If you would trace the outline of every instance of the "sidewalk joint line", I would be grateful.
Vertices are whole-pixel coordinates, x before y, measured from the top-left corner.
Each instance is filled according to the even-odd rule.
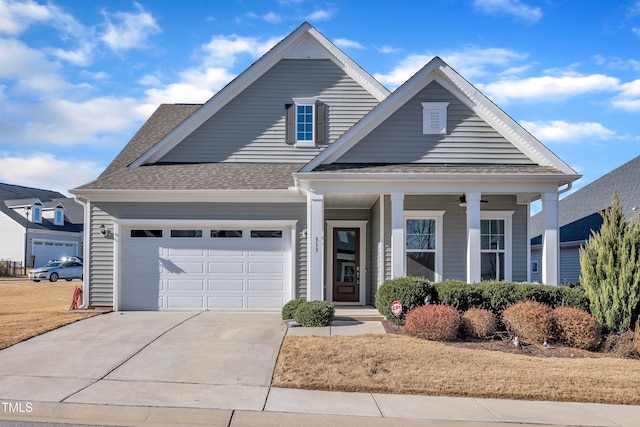
[[[371,396],[380,414],[381,419],[382,418],[386,418],[386,417],[381,409],[381,408],[375,397],[374,393],[371,393]]]

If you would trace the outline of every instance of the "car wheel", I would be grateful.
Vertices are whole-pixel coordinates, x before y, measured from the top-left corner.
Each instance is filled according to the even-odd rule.
[[[35,279],[32,281],[36,282],[40,282],[40,280],[35,280]]]
[[[72,279],[71,278],[67,278],[64,280],[68,281],[72,281]]]
[[[50,282],[55,282],[59,279],[59,275],[58,274],[54,272],[53,274],[52,272],[49,278]]]

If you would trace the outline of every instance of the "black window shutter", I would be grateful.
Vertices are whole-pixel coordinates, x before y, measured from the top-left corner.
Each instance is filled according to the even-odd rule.
[[[295,108],[293,108],[293,104],[285,104],[285,142],[290,145],[295,144]]]
[[[326,131],[326,119],[327,107],[325,103],[318,101],[316,103],[316,144],[327,144]]]

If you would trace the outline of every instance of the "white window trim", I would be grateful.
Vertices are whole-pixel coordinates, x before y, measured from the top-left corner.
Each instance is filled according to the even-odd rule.
[[[294,111],[295,125],[294,123],[295,142],[294,147],[299,148],[316,148],[316,102],[318,101],[314,98],[293,98],[294,104]],[[297,139],[298,134],[297,130],[298,128],[298,118],[297,107],[300,106],[312,106],[312,140],[303,140],[301,141]]]
[[[403,252],[404,274],[406,277],[406,219],[431,219],[435,220],[436,226],[436,256],[435,263],[434,282],[438,282],[442,281],[443,273],[443,217],[446,211],[442,210],[412,211],[404,211],[403,228],[404,239],[403,246]]]
[[[54,225],[59,226],[64,226],[64,215],[65,209],[63,208],[55,208],[54,211]],[[58,219],[58,212],[61,216],[59,221]]]
[[[504,220],[505,224],[505,237],[504,260],[505,264],[504,269],[504,281],[512,281],[512,218],[515,211],[481,211],[481,220]],[[494,253],[493,249],[486,252]],[[481,254],[483,251],[481,248]]]
[[[36,223],[41,224],[43,215],[42,214],[43,210],[43,206],[39,203],[37,202],[32,205],[31,214],[32,218],[31,219],[32,223]],[[36,211],[38,215],[36,216]]]
[[[450,102],[422,102],[421,104],[423,108],[423,134],[447,134],[447,108]],[[431,127],[431,114],[436,113],[438,114],[438,127]]]

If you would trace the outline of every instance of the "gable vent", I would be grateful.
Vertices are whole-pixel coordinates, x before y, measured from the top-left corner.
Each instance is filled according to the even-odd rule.
[[[326,59],[327,57],[324,51],[310,40],[306,38],[293,47],[293,48],[290,52],[283,56],[283,58],[288,59]]]
[[[449,104],[448,102],[422,102],[423,112],[423,134],[447,134],[447,108]]]

